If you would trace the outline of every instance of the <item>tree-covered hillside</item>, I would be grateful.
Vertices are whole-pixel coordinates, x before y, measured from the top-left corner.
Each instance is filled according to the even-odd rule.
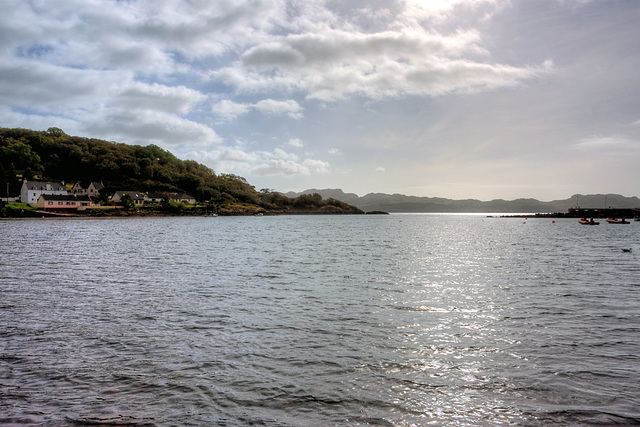
[[[100,196],[121,190],[180,192],[192,195],[201,203],[209,203],[218,207],[222,207],[240,204],[256,206],[266,210],[318,210],[330,212],[360,212],[355,208],[333,199],[323,200],[320,196],[291,198],[265,189],[259,192],[242,177],[229,174],[217,174],[210,168],[191,160],[180,160],[168,151],[154,145],[144,146],[130,145],[102,140],[68,135],[59,128],[50,128],[45,131],[21,129],[0,128],[0,191],[4,192],[9,183],[9,196],[18,196],[21,183],[16,174],[28,179],[40,174],[47,180],[64,181],[68,183],[79,181],[101,181],[105,186]]]

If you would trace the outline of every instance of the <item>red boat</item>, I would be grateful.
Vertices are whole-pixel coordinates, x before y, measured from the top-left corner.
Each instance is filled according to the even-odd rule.
[[[585,218],[581,218],[580,220],[579,218],[579,223],[587,225],[599,225],[599,222],[594,221],[593,218],[589,219]]]
[[[619,220],[615,218],[607,218],[606,221],[611,224],[630,224],[630,222],[625,220],[623,217],[621,220]]]

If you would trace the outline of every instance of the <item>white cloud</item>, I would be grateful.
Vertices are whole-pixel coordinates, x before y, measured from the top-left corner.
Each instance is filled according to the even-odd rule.
[[[302,148],[304,145],[303,141],[297,138],[292,138],[285,144],[291,147],[298,148]]]
[[[75,109],[90,108],[98,104],[108,97],[111,88],[120,86],[121,82],[130,78],[130,73],[114,71],[72,69],[33,61],[15,60],[11,62],[0,63],[0,89],[3,104],[33,109],[42,112],[58,112],[62,109]]]
[[[464,8],[473,10],[485,6],[490,6],[494,8],[501,6],[500,0],[431,0],[427,2],[420,0],[404,0],[405,7],[401,16],[408,22],[418,24],[423,21],[432,20],[441,21],[446,19],[450,16],[452,12],[459,8]]]
[[[331,170],[330,164],[324,161],[311,159],[305,159],[301,164],[308,170],[317,173],[329,173]]]
[[[252,40],[261,38],[286,18],[286,2],[276,0],[222,0],[214,2],[157,0],[150,3],[145,1],[91,0],[33,0],[28,2],[3,2],[8,10],[0,19],[5,49],[14,48],[24,52],[31,52],[34,46],[45,42],[49,49],[45,57],[56,63],[69,65],[82,64],[97,68],[115,68],[126,67],[153,74],[174,72],[177,65],[174,56],[176,52],[188,58],[200,58],[224,53],[237,48],[251,44]]]
[[[238,103],[228,100],[222,100],[212,106],[212,112],[218,116],[222,121],[229,121],[234,119],[246,113],[251,110],[251,106],[248,104]]]
[[[327,30],[321,33],[285,35],[255,46],[245,52],[241,60],[214,73],[214,77],[242,92],[255,92],[277,90],[301,92],[307,97],[328,101],[334,101],[350,95],[360,95],[372,98],[408,95],[424,95],[435,96],[453,92],[466,92],[511,85],[546,72],[550,71],[550,62],[536,67],[519,67],[481,62],[474,58],[485,56],[486,52],[479,46],[479,35],[476,31],[457,32],[448,36],[431,31],[404,28],[398,31],[388,31],[372,34],[350,32],[339,30]]]
[[[302,160],[296,155],[277,148],[272,151],[257,151],[249,152],[239,147],[226,147],[220,149],[188,153],[187,156],[218,170],[240,174],[250,174],[260,176],[296,176],[327,173],[331,170],[329,163],[319,160],[307,158]]]
[[[629,139],[623,136],[596,136],[584,139],[574,145],[576,149],[584,151],[587,150],[592,151],[609,152],[613,154],[620,153],[627,153],[630,151],[640,151],[640,141]]]
[[[286,114],[293,118],[298,119],[302,118],[302,108],[295,100],[289,100],[281,101],[270,99],[265,99],[256,103],[254,107],[261,112],[270,115],[282,115]]]
[[[90,135],[102,136],[108,139],[116,139],[125,142],[143,145],[154,144],[166,147],[170,145],[207,145],[221,142],[221,139],[214,130],[205,125],[164,112],[145,110],[131,111],[124,109],[111,109],[103,115],[86,119],[82,126],[82,130]]]
[[[206,98],[202,93],[184,86],[172,87],[156,83],[148,84],[134,81],[132,73],[124,71],[83,70],[33,61],[17,61],[10,64],[0,64],[0,89],[6,109],[16,110],[27,109],[31,111],[32,119],[19,118],[16,113],[7,115],[14,118],[9,123],[29,122],[33,123],[49,121],[48,117],[57,116],[56,125],[70,132],[85,132],[89,135],[113,140],[118,139],[144,145],[151,143],[162,145],[184,143],[206,144],[220,141],[219,136],[207,126],[182,117]]]
[[[638,158],[637,75],[639,57],[634,42],[637,31],[628,18],[636,11],[627,1],[613,8],[588,0],[560,0],[540,3],[536,0],[386,0],[346,2],[319,0],[33,0],[0,2],[0,115],[3,125],[45,129],[56,125],[68,133],[141,144],[156,143],[177,153],[200,152],[217,170],[286,178],[265,179],[271,188],[291,177],[309,176],[296,182],[316,186],[317,175],[332,170],[321,181],[357,186],[362,191],[392,189],[397,192],[412,179],[425,179],[436,188],[454,178],[433,175],[427,164],[436,160],[457,180],[469,157],[483,166],[507,157],[507,165],[519,164],[518,173],[542,159],[529,148],[545,146],[538,152],[570,154],[572,163],[583,165],[608,159],[611,164],[635,164]],[[370,174],[381,158],[408,166],[378,174]],[[222,147],[224,141],[253,140],[261,142]],[[332,158],[331,165],[302,151]],[[480,183],[471,178],[464,182],[482,192]],[[563,158],[560,170],[576,170]],[[280,151],[261,145],[280,141]],[[576,135],[599,135],[576,142]],[[349,168],[349,177],[335,177]],[[409,181],[404,174],[414,164]]]
[[[213,105],[212,110],[218,117],[222,121],[228,121],[233,120],[242,115],[246,114],[252,110],[256,110],[264,114],[279,116],[283,115],[287,115],[292,118],[297,119],[302,118],[302,107],[294,100],[286,100],[282,101],[271,99],[264,99],[254,104],[248,103],[238,103],[228,100],[223,100]]]
[[[376,22],[384,28],[373,31],[360,31],[358,26],[364,12],[338,3],[303,1],[292,4],[284,0],[221,0],[214,3],[201,0],[186,1],[158,0],[151,5],[144,1],[88,0],[33,0],[29,2],[0,2],[0,33],[2,40],[0,70],[0,91],[5,105],[15,110],[28,108],[40,116],[58,115],[77,124],[78,129],[93,132],[109,139],[121,138],[126,141],[178,144],[182,141],[204,144],[222,140],[214,130],[191,115],[216,95],[206,94],[181,80],[188,75],[191,83],[209,74],[239,91],[260,99],[253,103],[241,103],[231,97],[209,107],[215,116],[211,121],[227,122],[252,111],[302,120],[304,108],[291,96],[295,91],[306,97],[332,101],[353,95],[377,98],[410,94],[432,95],[481,89],[512,84],[541,72],[541,68],[522,68],[478,62],[476,58],[488,58],[477,30],[462,30],[442,34],[424,23],[430,19],[444,16],[462,2],[391,2],[377,15]],[[294,170],[288,162],[271,167]],[[476,4],[492,4],[487,0],[477,0]],[[270,94],[280,90],[279,100]],[[208,69],[210,62],[218,65]]]
[[[79,134],[78,126],[79,122],[75,120],[58,116],[54,114],[47,114],[39,115],[22,113],[12,110],[9,106],[0,105],[0,123],[6,124],[10,122],[11,126],[28,129],[41,130],[45,130],[51,127],[57,127],[72,135]]]
[[[147,84],[138,82],[132,82],[116,97],[115,104],[126,108],[152,110],[163,111],[168,113],[185,114],[191,111],[196,104],[206,99],[206,96],[195,90],[182,86],[171,87],[155,83],[151,84]]]

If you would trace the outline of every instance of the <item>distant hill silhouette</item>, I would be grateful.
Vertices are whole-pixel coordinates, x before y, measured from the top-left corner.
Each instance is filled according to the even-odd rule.
[[[616,194],[610,194],[574,195],[567,199],[550,201],[546,202],[530,198],[524,198],[512,200],[497,199],[489,201],[482,201],[474,199],[455,200],[444,198],[410,196],[399,194],[370,193],[361,197],[353,193],[346,193],[339,189],[310,189],[299,193],[293,192],[285,193],[289,197],[296,197],[302,194],[319,194],[324,198],[332,198],[355,206],[364,211],[384,211],[388,212],[425,213],[544,213],[565,212],[570,208],[640,208],[640,199],[636,197],[627,197]]]

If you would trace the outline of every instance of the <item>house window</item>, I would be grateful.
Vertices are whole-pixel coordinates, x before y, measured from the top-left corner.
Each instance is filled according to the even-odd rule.
[[[63,202],[59,201],[61,202],[58,202],[58,205],[61,206],[63,205]]]
[[[50,201],[46,203],[48,203],[48,205],[53,205],[53,203],[54,202]]]

